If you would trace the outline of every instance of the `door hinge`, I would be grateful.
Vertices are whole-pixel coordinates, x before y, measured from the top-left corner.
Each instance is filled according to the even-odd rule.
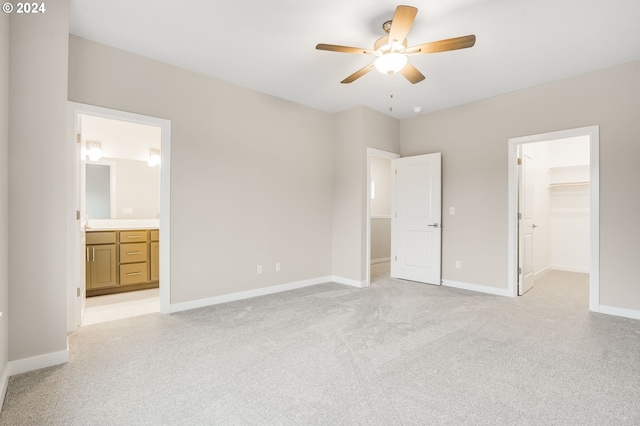
[[[79,133],[77,133],[76,143],[77,141],[77,143],[81,143],[81,134]]]
[[[519,275],[522,274],[522,270],[521,267],[518,267],[518,273]]]
[[[522,218],[522,213],[519,212],[518,215],[518,220],[521,220]]]
[[[80,297],[81,295],[81,291],[80,287],[77,287],[77,297]]]
[[[518,158],[517,161],[517,165],[522,165],[522,158]]]
[[[397,261],[397,256],[395,256],[394,259],[394,261]]]
[[[80,211],[78,210],[76,210],[76,220],[80,220]]]

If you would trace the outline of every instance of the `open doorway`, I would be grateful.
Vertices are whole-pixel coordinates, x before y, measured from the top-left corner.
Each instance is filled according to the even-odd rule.
[[[89,325],[151,313],[159,311],[159,244],[161,127],[85,114],[80,114],[81,146],[87,154],[81,157],[81,200],[80,209],[85,225],[85,290],[87,298],[81,325]]]
[[[392,153],[371,148],[367,148],[367,241],[366,282],[367,286],[376,279],[388,278],[390,274],[391,241],[392,181],[392,160],[399,158],[398,154]]]
[[[70,256],[69,279],[68,330],[73,331],[79,326],[129,317],[152,312],[169,312],[169,199],[170,123],[166,120],[69,102],[69,125],[74,143],[73,160],[69,180],[71,190],[70,204],[76,212],[75,219],[69,228],[68,245]]]
[[[576,298],[582,290],[591,310],[599,305],[598,246],[598,126],[583,128],[513,139],[509,141],[510,159],[509,180],[509,256],[509,290],[514,296],[525,294],[540,283],[543,289],[550,294],[560,290],[559,286],[565,283],[576,292]],[[551,290],[550,285],[557,286]]]

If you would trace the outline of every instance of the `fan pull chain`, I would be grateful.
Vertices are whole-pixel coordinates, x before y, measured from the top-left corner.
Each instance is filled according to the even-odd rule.
[[[392,112],[393,110],[392,102],[393,100],[394,95],[393,92],[393,77],[394,76],[390,75],[390,90],[389,97],[390,95],[389,104],[389,111]]]

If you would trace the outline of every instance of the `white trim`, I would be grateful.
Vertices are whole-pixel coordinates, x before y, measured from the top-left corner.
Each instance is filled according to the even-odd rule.
[[[545,274],[553,269],[554,268],[550,265],[546,267],[539,271],[534,273],[534,279],[535,279]]]
[[[389,257],[387,257],[385,258],[371,259],[370,263],[373,264],[377,264],[381,263],[390,262],[391,258]]]
[[[359,288],[365,288],[370,286],[369,282],[365,281],[359,281],[342,277],[336,276],[332,276],[330,281],[337,283],[354,287]]]
[[[330,282],[333,280],[329,276],[311,279],[261,288],[234,293],[186,302],[179,303],[170,305],[170,313],[199,308],[246,299],[287,291]]]
[[[351,283],[342,282],[343,284],[352,285],[360,288],[370,286],[371,254],[371,200],[369,195],[371,192],[371,178],[370,161],[371,157],[378,157],[393,160],[400,158],[400,155],[395,153],[385,151],[373,148],[367,147],[366,156],[366,183],[367,186],[366,191],[366,218],[366,238],[365,242],[366,246],[365,269],[366,269],[365,277],[365,281],[361,283],[357,281],[347,280]],[[394,189],[392,186],[391,191],[391,198],[393,204],[394,193]]]
[[[589,136],[590,142],[590,177],[591,181],[590,190],[590,271],[589,309],[598,313],[600,288],[599,279],[599,260],[600,256],[599,227],[599,125],[585,127],[508,139],[508,252],[507,279],[509,296],[517,297],[517,247],[517,171],[516,164],[518,147],[523,144],[584,136]]]
[[[391,219],[391,215],[371,215],[370,218],[373,219]]]
[[[557,265],[552,265],[551,269],[553,270],[569,272],[584,273],[589,274],[591,269],[587,268],[582,268],[569,266]]]
[[[599,310],[591,310],[593,311],[605,314],[634,319],[640,320],[640,311],[608,306],[603,305],[599,305]]]
[[[0,412],[1,412],[6,394],[7,389],[10,375],[9,373],[10,369],[9,363],[7,363],[3,371],[2,375],[0,379]]]
[[[8,365],[9,375],[12,376],[44,368],[67,363],[69,360],[69,347],[67,342],[67,348],[64,350],[36,356],[13,361],[9,362]]]
[[[162,162],[160,168],[161,193],[160,198],[160,224],[159,228],[161,244],[160,249],[160,312],[169,314],[171,289],[170,274],[170,186],[171,142],[171,124],[170,120],[106,108],[68,101],[68,135],[75,148],[76,134],[76,121],[79,114],[90,115],[122,121],[126,121],[158,127],[161,129],[161,144]],[[75,295],[76,279],[75,275],[78,268],[70,264],[80,257],[75,255],[76,246],[75,239],[75,229],[77,225],[75,219],[75,211],[79,203],[76,199],[75,182],[71,174],[68,180],[68,199],[68,206],[72,211],[69,215],[68,231],[69,247],[69,264],[67,274],[69,300],[68,305],[68,311],[76,309]],[[68,159],[70,168],[74,168],[75,160],[71,152]],[[78,324],[68,324],[68,331],[74,331]],[[72,312],[68,312],[68,321],[74,316]]]
[[[455,288],[477,292],[494,295],[510,297],[513,296],[509,289],[506,289],[493,287],[475,284],[448,280],[442,280],[442,285],[446,287],[450,287]]]

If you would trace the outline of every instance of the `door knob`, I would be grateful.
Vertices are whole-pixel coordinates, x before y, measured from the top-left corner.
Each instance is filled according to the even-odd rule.
[[[430,227],[439,228],[439,224],[437,223],[433,224],[429,224],[428,226]]]
[[[533,224],[532,225],[533,230],[534,229],[540,226]]]

